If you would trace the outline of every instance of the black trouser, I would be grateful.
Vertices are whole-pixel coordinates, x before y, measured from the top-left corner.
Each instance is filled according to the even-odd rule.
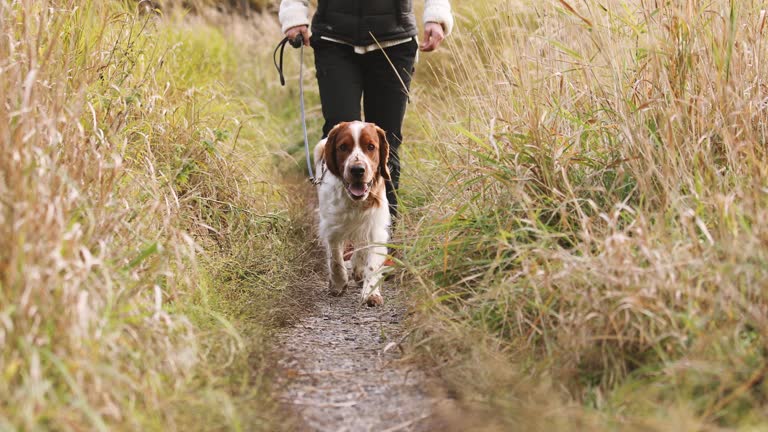
[[[389,166],[392,180],[386,184],[386,192],[390,207],[390,214],[397,216],[397,204],[396,191],[399,185],[400,165],[398,150],[402,140],[402,125],[408,100],[407,91],[410,85],[418,45],[415,40],[381,50],[377,50],[364,54],[357,54],[351,46],[323,40],[313,36],[312,44],[315,54],[315,62],[323,115],[325,122],[323,128],[323,137],[327,136],[330,131],[336,124],[345,121],[361,120],[361,106],[360,102],[362,97],[365,121],[374,123],[386,131],[388,141],[390,145]]]

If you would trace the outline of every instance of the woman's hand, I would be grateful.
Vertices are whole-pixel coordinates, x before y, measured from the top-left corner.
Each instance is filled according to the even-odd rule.
[[[426,22],[424,29],[424,39],[420,46],[420,50],[426,52],[430,52],[435,50],[445,38],[444,30],[441,24],[434,22]]]
[[[307,25],[302,25],[298,26],[292,27],[285,31],[285,36],[289,38],[289,40],[294,40],[295,37],[300,34],[303,36],[303,42],[305,46],[309,46],[310,42],[309,40],[310,38],[308,27]]]

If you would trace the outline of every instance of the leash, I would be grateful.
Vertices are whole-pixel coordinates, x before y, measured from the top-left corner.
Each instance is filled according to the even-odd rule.
[[[293,40],[286,37],[278,44],[273,53],[273,62],[279,74],[280,80],[282,86],[286,85],[283,69],[283,61],[285,45],[289,42],[293,48],[300,48],[299,60],[300,64],[299,86],[300,108],[307,168],[309,175],[309,180],[313,185],[317,185],[321,183],[325,173],[324,169],[320,179],[316,179],[311,165],[311,161],[308,138],[306,119],[303,79],[303,67],[304,43],[303,34],[298,34]],[[279,50],[279,64],[276,58]]]

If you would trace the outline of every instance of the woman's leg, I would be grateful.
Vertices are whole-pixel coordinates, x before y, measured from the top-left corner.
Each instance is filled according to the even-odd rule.
[[[387,196],[390,206],[390,213],[393,217],[397,216],[397,199],[396,192],[399,186],[400,166],[398,149],[402,141],[402,125],[408,100],[408,90],[410,86],[418,44],[414,41],[387,48],[383,52],[379,50],[364,54],[363,81],[363,102],[366,121],[375,123],[386,131],[390,149],[389,165],[392,181],[387,183]]]
[[[354,53],[353,48],[345,45],[313,38],[312,45],[315,55],[316,77],[317,77],[324,120],[323,137],[327,136],[331,129],[340,122],[357,120],[361,120],[360,105],[363,88],[363,78],[360,55]]]

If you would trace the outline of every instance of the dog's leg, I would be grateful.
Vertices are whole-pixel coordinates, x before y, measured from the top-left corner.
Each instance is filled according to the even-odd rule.
[[[388,232],[384,229],[379,230],[375,230],[372,236],[373,240],[372,244],[365,248],[367,258],[364,270],[364,280],[363,287],[361,292],[363,301],[370,307],[383,305],[384,301],[380,291],[380,286],[383,280],[383,270],[382,266],[386,258],[387,251],[387,247],[383,245],[388,239]]]
[[[348,278],[346,269],[344,265],[343,254],[343,241],[329,241],[327,245],[329,273],[330,277],[329,290],[331,295],[336,296],[341,296],[347,289]]]

